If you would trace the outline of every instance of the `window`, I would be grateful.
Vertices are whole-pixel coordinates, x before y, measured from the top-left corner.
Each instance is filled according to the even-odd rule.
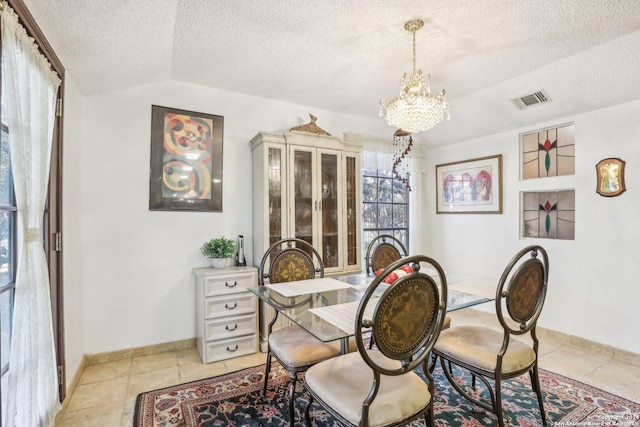
[[[11,171],[8,136],[9,132],[4,114],[3,113],[0,128],[0,335],[0,395],[2,402],[0,414],[4,414],[6,406],[5,391],[7,387],[10,347],[14,295],[15,289],[15,241],[16,207],[13,192],[13,181]],[[2,111],[6,110],[1,106]]]
[[[363,205],[362,209],[363,239],[363,253],[371,241],[377,236],[383,234],[392,235],[400,240],[409,251],[408,239],[409,215],[408,191],[402,183],[392,177],[390,167],[387,171],[379,165],[392,165],[392,155],[364,152],[363,156],[362,169],[362,195]],[[374,161],[370,160],[375,157]]]

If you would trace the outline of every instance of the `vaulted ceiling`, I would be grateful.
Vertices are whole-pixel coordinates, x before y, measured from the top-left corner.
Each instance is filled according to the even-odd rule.
[[[450,143],[640,99],[640,1],[636,0],[445,0],[321,0],[311,1],[256,0],[24,0],[82,93],[87,96],[162,80],[176,80],[349,114],[377,118],[380,99],[397,97],[401,75],[411,71],[411,35],[402,28],[407,19],[422,18],[427,24],[416,35],[418,68],[430,74],[433,92],[445,88],[451,105],[451,120],[418,135],[417,140],[431,146]],[[510,100],[544,88],[552,102],[519,111]]]

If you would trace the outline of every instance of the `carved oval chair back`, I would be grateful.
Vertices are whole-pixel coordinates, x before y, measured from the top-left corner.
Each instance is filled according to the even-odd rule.
[[[317,273],[320,277],[324,277],[324,267],[321,261],[320,256],[316,249],[304,240],[293,238],[281,240],[272,244],[263,257],[259,269],[259,285],[264,285],[266,278],[271,283],[280,283],[298,280],[311,279],[315,278]],[[314,257],[318,262],[318,266],[314,265]]]
[[[371,241],[367,248],[366,259],[366,274],[373,273],[388,266],[392,263],[408,256],[408,252],[402,241],[391,235],[379,235]],[[443,325],[443,329],[449,328],[451,324],[451,318],[447,315]],[[430,366],[432,372],[436,361],[434,357]],[[373,336],[370,342],[370,348],[375,344],[375,340]]]
[[[325,343],[319,340],[301,327],[295,324],[277,329],[273,328],[278,316],[278,311],[274,310],[272,319],[268,326],[268,344],[263,393],[266,394],[273,357],[290,373],[290,380],[288,392],[289,416],[290,426],[294,425],[295,419],[294,396],[298,373],[306,371],[312,365],[328,358],[339,355],[341,351],[340,342]],[[324,277],[324,269],[320,255],[314,247],[302,239],[288,238],[274,243],[263,256],[259,269],[259,285],[265,285],[265,279],[271,284]],[[296,304],[303,304],[307,301],[301,300]]]
[[[392,263],[408,255],[408,251],[402,242],[393,236],[389,235],[379,235],[369,243],[366,253],[366,273],[368,274],[376,272],[381,268],[385,268]]]
[[[543,424],[546,425],[546,415],[544,411],[542,392],[540,386],[538,370],[538,339],[536,335],[536,325],[546,297],[549,269],[548,253],[540,246],[533,245],[523,249],[516,254],[507,265],[498,283],[495,304],[498,321],[502,328],[502,332],[479,326],[464,325],[452,327],[442,333],[434,349],[434,353],[439,360],[446,377],[458,392],[472,402],[496,414],[499,427],[504,425],[502,405],[502,381],[528,373],[537,398]],[[472,384],[466,384],[460,379],[455,379],[451,367],[451,363],[471,372]],[[476,378],[480,379],[486,387],[491,401],[479,400],[476,389]],[[515,338],[528,333],[532,339],[524,341]],[[491,387],[491,380],[496,390]]]
[[[389,264],[382,275],[377,276],[365,292],[359,305],[355,321],[356,341],[358,351],[335,357],[316,364],[307,371],[305,383],[310,399],[305,409],[306,425],[311,425],[309,409],[314,400],[327,409],[341,424],[351,426],[386,425],[403,425],[424,415],[429,425],[433,425],[433,407],[434,385],[427,364],[432,349],[440,333],[446,313],[447,287],[445,274],[439,264],[433,259],[418,254]],[[406,264],[412,265],[413,272],[402,277],[392,285],[383,282],[385,275]],[[430,275],[420,272],[422,262],[436,269],[440,280],[436,281]],[[376,341],[376,348],[372,349],[365,343],[369,332]],[[414,370],[421,366],[427,380],[423,380]]]

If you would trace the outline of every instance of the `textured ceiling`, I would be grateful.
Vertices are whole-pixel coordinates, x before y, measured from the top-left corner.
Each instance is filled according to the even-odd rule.
[[[459,141],[629,101],[640,99],[640,1],[636,0],[465,0],[333,0],[311,1],[252,0],[24,0],[81,91],[87,95],[170,79],[361,116],[377,118],[379,99],[396,97],[402,74],[411,70],[411,35],[402,28],[407,19],[420,18],[426,21],[425,28],[416,34],[418,68],[431,75],[433,92],[445,88],[451,104],[451,120],[417,136],[418,140],[431,146]],[[544,88],[553,101],[521,112],[509,100]]]

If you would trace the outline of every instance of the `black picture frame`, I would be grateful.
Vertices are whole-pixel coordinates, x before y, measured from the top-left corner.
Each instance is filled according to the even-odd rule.
[[[220,116],[160,106],[152,105],[151,132],[150,179],[149,210],[178,211],[197,211],[222,212],[223,176],[223,139],[224,117]]]

